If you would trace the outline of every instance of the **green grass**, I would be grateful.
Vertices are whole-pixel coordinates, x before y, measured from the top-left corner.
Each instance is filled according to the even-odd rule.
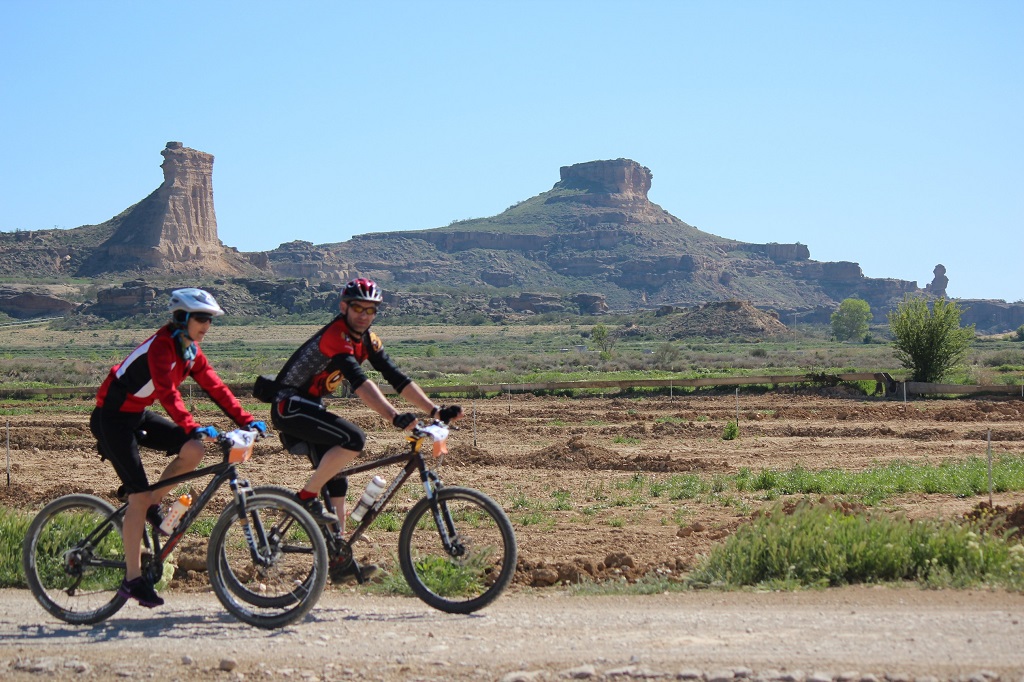
[[[385,510],[376,517],[370,527],[371,530],[379,530],[387,532],[396,532],[400,530],[404,517],[400,517],[394,512]]]
[[[490,565],[490,556],[484,552],[479,552],[472,555],[469,561],[463,564],[456,563],[445,557],[434,555],[426,556],[416,562],[415,568],[423,583],[436,594],[449,597],[472,595],[483,592],[484,586],[483,580]]]
[[[21,557],[23,542],[33,516],[11,509],[0,507],[0,587],[26,587],[25,579],[21,565]]]
[[[896,462],[861,472],[851,472],[839,469],[809,470],[798,467],[786,471],[764,470],[756,474],[747,469],[742,470],[730,481],[737,491],[760,491],[771,497],[798,494],[815,494],[848,496],[857,498],[868,504],[874,504],[895,495],[911,493],[950,494],[960,497],[968,497],[988,492],[987,460],[977,457],[972,457],[964,460],[943,462],[937,466]],[[993,492],[1024,490],[1024,457],[1016,455],[1003,455],[993,460],[992,468]]]
[[[866,512],[848,514],[832,505],[802,503],[788,513],[777,505],[712,549],[710,553],[689,575],[650,573],[631,584],[623,577],[605,581],[584,581],[569,588],[572,595],[654,594],[710,587],[722,589],[753,588],[779,590],[832,587],[853,584],[916,583],[927,588],[1000,588],[1018,592],[1024,591],[1024,546],[1021,541],[987,531],[978,525],[938,519],[909,521],[906,517]]]
[[[908,520],[904,517],[869,513],[847,514],[831,505],[804,503],[788,514],[778,505],[752,523],[742,526],[723,543],[715,546],[701,565],[688,576],[691,584],[729,587],[756,586],[769,588],[824,587],[863,583],[914,581],[930,587],[967,587],[996,586],[1018,591],[1024,590],[1024,548],[1019,541],[1010,541],[972,525],[940,520]]]

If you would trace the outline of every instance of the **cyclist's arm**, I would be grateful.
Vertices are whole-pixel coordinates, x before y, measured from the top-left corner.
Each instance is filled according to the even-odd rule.
[[[187,408],[177,386],[184,380],[184,373],[180,364],[181,360],[177,355],[173,344],[178,343],[174,339],[157,337],[152,343],[147,354],[150,375],[153,387],[152,395],[159,401],[174,422],[190,433],[199,426]]]
[[[417,406],[424,412],[432,415],[434,410],[439,408],[414,381],[410,381],[405,388],[400,391],[400,395],[407,401]]]
[[[255,420],[254,416],[245,410],[229,388],[223,382],[210,365],[204,353],[199,349],[190,374],[221,410],[238,425],[244,427]]]
[[[370,354],[368,359],[371,365],[376,370],[381,373],[382,377],[388,382],[397,393],[404,396],[404,390],[413,382],[408,376],[404,374],[390,358],[384,349],[380,347]]]
[[[354,390],[355,395],[366,405],[373,410],[390,423],[393,423],[394,417],[399,413],[394,408],[387,400],[375,383],[367,381]]]
[[[437,407],[416,383],[401,371],[382,348],[378,347],[369,357],[370,363],[394,389],[402,398],[429,414]]]
[[[369,380],[363,371],[357,358],[351,355],[345,354],[335,356],[332,361],[336,364],[351,387],[353,392],[363,403],[376,412],[391,424],[397,412],[386,399],[376,384]]]

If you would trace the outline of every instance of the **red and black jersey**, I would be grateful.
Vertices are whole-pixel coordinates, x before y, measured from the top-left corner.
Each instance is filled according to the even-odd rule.
[[[335,391],[346,379],[354,391],[368,379],[360,366],[366,360],[399,392],[412,381],[398,369],[388,356],[379,337],[368,330],[361,335],[353,337],[348,328],[343,315],[339,315],[305,342],[289,359],[276,377],[283,390],[281,396],[299,393],[306,397],[319,400]]]
[[[140,413],[158,400],[175,423],[190,432],[199,426],[186,407],[177,387],[190,375],[219,407],[239,426],[245,426],[255,419],[251,414],[245,411],[230,390],[213,370],[199,346],[195,344],[196,354],[194,359],[185,359],[179,341],[173,337],[170,326],[165,326],[135,349],[123,362],[111,368],[97,395],[97,407],[127,413]]]

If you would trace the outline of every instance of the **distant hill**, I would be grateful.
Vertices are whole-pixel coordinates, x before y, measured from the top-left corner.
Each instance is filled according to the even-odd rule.
[[[658,337],[673,340],[697,337],[720,338],[745,341],[781,337],[789,333],[789,329],[774,315],[757,309],[748,303],[739,301],[729,301],[718,303],[710,303],[677,312],[670,308],[661,308],[655,322],[645,331]]]
[[[497,308],[516,301],[521,293],[562,293],[566,309],[572,309],[572,296],[586,294],[604,299],[600,309],[627,310],[668,305],[695,305],[711,301],[746,300],[761,308],[773,308],[806,318],[826,319],[841,299],[856,295],[869,301],[874,309],[885,311],[905,294],[921,291],[913,281],[865,278],[856,262],[823,263],[811,260],[808,247],[801,244],[745,243],[704,232],[677,218],[647,199],[653,176],[650,170],[629,159],[587,162],[561,168],[559,181],[548,191],[519,202],[496,216],[459,222],[429,230],[365,234],[340,243],[318,245],[292,241],[267,254],[276,275],[340,281],[356,273],[373,277],[391,291],[460,289],[491,295]]]
[[[282,314],[335,308],[337,287],[355,275],[376,278],[387,291],[389,316],[460,320],[501,321],[541,313],[595,314],[674,306],[693,308],[709,302],[744,301],[792,321],[825,323],[842,299],[853,296],[869,301],[877,322],[906,294],[944,296],[947,280],[943,266],[936,266],[936,279],[922,289],[913,281],[865,277],[857,262],[814,262],[805,244],[746,243],[704,232],[675,217],[647,198],[654,177],[649,169],[630,159],[599,160],[562,167],[552,189],[518,202],[498,215],[425,230],[363,234],[344,242],[315,245],[307,241],[293,241],[266,252],[244,253],[219,241],[213,202],[212,156],[171,141],[163,151],[164,182],[151,195],[102,224],[71,229],[0,233],[0,276],[13,283],[0,288],[0,311],[16,317],[65,313],[69,308],[113,318],[159,309],[164,292],[202,277],[242,314]],[[997,301],[971,301],[965,320],[983,331],[1008,331],[1024,323],[1024,306]],[[33,282],[52,284],[76,283],[78,294],[32,286]]]

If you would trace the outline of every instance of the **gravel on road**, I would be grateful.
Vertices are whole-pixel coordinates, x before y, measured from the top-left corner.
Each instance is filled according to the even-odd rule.
[[[456,616],[440,613],[411,598],[373,596],[346,589],[329,589],[306,621],[277,631],[264,631],[236,622],[209,593],[166,592],[167,606],[151,611],[130,603],[107,622],[94,626],[70,626],[46,615],[26,590],[0,590],[0,678],[21,680],[55,676],[65,679],[278,679],[445,680],[688,679],[714,682],[744,679],[786,682],[899,682],[1024,680],[1024,596],[1005,592],[925,590],[914,587],[853,587],[815,591],[758,593],[705,591],[644,596],[572,596],[563,590],[510,593],[476,615]]]

